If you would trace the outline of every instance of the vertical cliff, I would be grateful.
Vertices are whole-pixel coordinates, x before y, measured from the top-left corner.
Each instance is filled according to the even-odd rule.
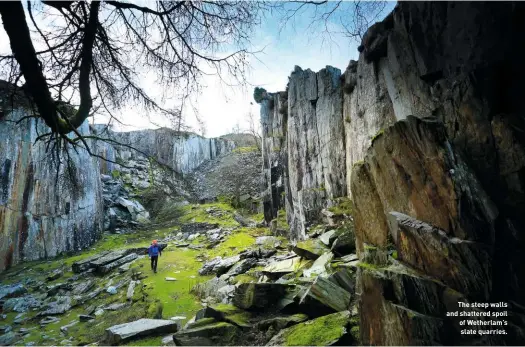
[[[100,178],[97,161],[90,157],[86,151],[70,151],[71,158],[70,165],[61,164],[57,170],[57,164],[46,151],[45,143],[35,141],[39,135],[46,133],[46,126],[33,118],[21,119],[28,114],[23,107],[6,113],[0,122],[0,271],[21,261],[55,256],[60,253],[82,249],[92,244],[102,233],[102,202],[100,190]],[[86,121],[78,130],[83,134],[89,134],[89,127]]]
[[[363,343],[377,344],[392,343],[515,343],[522,340],[523,296],[519,294],[525,284],[525,275],[520,264],[524,262],[525,198],[524,181],[525,155],[523,137],[525,107],[520,96],[525,89],[520,82],[524,73],[519,59],[525,48],[520,38],[524,30],[519,18],[524,15],[525,7],[514,2],[500,6],[484,3],[400,3],[389,17],[369,30],[363,44],[358,66],[370,66],[377,70],[377,79],[386,81],[387,101],[377,97],[376,102],[392,107],[389,112],[398,122],[374,140],[362,163],[357,164],[351,176],[351,188],[354,201],[357,245],[361,258],[374,263],[379,269],[362,271],[360,278],[362,331]],[[510,317],[506,335],[475,336],[461,335],[458,322],[445,316],[447,310],[457,310],[457,300],[493,302],[501,300],[509,303]],[[368,257],[367,245],[377,247],[376,254],[395,252],[398,260],[379,256]],[[413,283],[430,297],[412,293],[402,283]],[[389,297],[385,291],[388,286],[398,289]],[[409,295],[421,301],[406,301]],[[430,329],[420,329],[423,323]]]
[[[178,173],[185,174],[189,173],[206,161],[213,159],[221,154],[229,152],[235,147],[235,142],[219,138],[205,138],[193,133],[189,133],[179,132],[166,128],[133,131],[127,132],[115,132],[107,129],[106,125],[94,125],[94,131],[102,138],[108,138],[117,142],[131,146],[144,154],[138,153],[129,148],[102,141],[97,141],[97,147],[100,155],[114,161],[116,157],[116,151],[119,151],[119,157],[129,159],[137,155],[142,156],[143,154],[153,157],[162,164],[166,165]],[[111,173],[113,166],[111,163],[103,163],[101,168],[104,173]]]
[[[285,194],[287,179],[287,125],[288,117],[287,92],[280,92],[282,93],[267,94],[261,103],[261,117],[262,135],[263,173],[265,185],[263,188],[263,203],[265,220],[268,222],[277,217],[278,211],[285,207]]]
[[[342,113],[343,103],[343,95],[341,83],[341,70],[331,67],[327,67],[317,73],[296,67],[290,76],[288,92],[270,95],[262,102],[261,119],[263,126],[263,148],[264,168],[268,183],[267,194],[267,206],[271,206],[272,213],[265,213],[267,220],[275,217],[276,210],[282,206],[282,198],[280,192],[286,190],[286,211],[292,239],[304,239],[307,225],[319,219],[321,210],[332,204],[334,198],[346,195],[345,143]]]
[[[293,237],[304,238],[304,227],[334,197],[347,194],[353,199],[356,245],[360,262],[357,290],[360,306],[362,343],[375,345],[448,344],[503,344],[524,342],[525,302],[522,293],[525,286],[525,243],[524,239],[525,221],[525,111],[522,61],[525,7],[520,3],[401,2],[386,19],[368,30],[359,49],[359,61],[351,61],[340,81],[336,69],[326,69],[317,74],[297,68],[291,75],[288,93],[288,119],[286,128],[287,160],[281,165],[285,170],[287,213]],[[507,302],[509,313],[505,335],[464,335],[457,319],[447,317],[446,312],[458,310],[458,301]],[[328,152],[323,152],[321,142],[330,143]],[[265,130],[265,137],[269,142],[273,132]],[[495,325],[484,329],[498,329]]]

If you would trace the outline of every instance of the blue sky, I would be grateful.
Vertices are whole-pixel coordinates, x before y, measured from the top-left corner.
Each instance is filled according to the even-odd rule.
[[[329,65],[345,70],[350,60],[358,58],[357,43],[341,34],[334,33],[329,37],[321,32],[322,26],[308,28],[315,9],[311,6],[308,10],[295,17],[296,21],[281,28],[281,15],[269,15],[262,23],[261,27],[256,30],[256,36],[251,40],[255,50],[264,47],[264,51],[257,55],[257,59],[251,59],[251,70],[248,75],[248,79],[251,84],[263,87],[271,92],[284,90],[289,76],[295,65],[317,71]],[[197,106],[202,117],[206,124],[206,136],[218,136],[229,132],[237,123],[242,128],[247,128],[247,114],[252,113],[258,118],[259,114],[259,107],[252,99],[253,87],[243,88],[223,88],[209,80],[208,86],[199,98]],[[339,23],[339,17],[330,22],[330,32],[341,32],[342,28]],[[385,15],[395,6],[395,2],[388,4]],[[187,113],[186,122],[192,124],[192,116]]]

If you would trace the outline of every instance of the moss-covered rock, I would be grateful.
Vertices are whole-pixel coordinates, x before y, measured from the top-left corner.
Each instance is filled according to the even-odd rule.
[[[262,271],[265,274],[271,277],[274,276],[281,276],[285,274],[292,273],[296,272],[312,264],[312,262],[306,259],[299,257],[295,257],[293,258],[287,259],[277,262],[272,263],[266,266]]]
[[[235,325],[242,328],[248,328],[252,327],[252,314],[237,307],[232,305],[226,304],[219,304],[215,305],[209,306],[203,309],[204,313],[204,317],[213,318],[219,321],[224,321]]]
[[[279,316],[263,320],[257,323],[256,327],[260,330],[268,330],[270,327],[277,331],[305,321],[308,319],[308,315],[302,313],[298,313],[293,315]]]
[[[186,329],[192,329],[204,326],[213,324],[218,322],[217,320],[211,317],[207,317],[207,318],[196,319],[192,322],[189,322],[185,328]]]
[[[346,311],[328,315],[298,324],[283,330],[271,339],[268,345],[271,346],[327,346],[336,344],[348,345],[352,343],[352,338],[347,329],[349,324],[350,312]]]
[[[300,256],[308,259],[315,260],[323,254],[328,251],[327,247],[318,240],[316,239],[309,239],[307,240],[298,242],[296,246],[293,247],[293,251]]]
[[[318,306],[322,305],[333,310],[332,312],[344,311],[348,309],[350,304],[351,294],[330,280],[320,277],[318,277],[308,288],[301,298],[301,304],[308,306]]]
[[[356,248],[355,243],[356,243],[355,236],[354,225],[352,221],[346,221],[339,226],[336,230],[337,236],[331,247],[332,252],[340,256],[348,255],[349,254],[354,253]]]
[[[277,303],[286,293],[289,286],[284,284],[272,283],[242,283],[237,287],[232,301],[235,306],[244,309],[254,309],[265,310],[270,309],[277,304]]]
[[[177,346],[216,346],[235,345],[240,335],[241,330],[234,325],[224,322],[219,322],[183,330],[173,335],[173,339]]]

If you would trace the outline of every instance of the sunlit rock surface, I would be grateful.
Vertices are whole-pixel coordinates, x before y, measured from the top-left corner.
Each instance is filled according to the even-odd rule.
[[[46,150],[45,142],[40,141],[34,144],[38,136],[47,133],[48,129],[43,122],[30,118],[23,119],[18,125],[14,123],[29,114],[24,110],[20,109],[8,114],[0,122],[0,189],[0,271],[23,260],[30,260],[55,256],[63,252],[76,251],[92,244],[100,236],[102,227],[102,204],[100,186],[100,177],[97,160],[89,156],[87,151],[79,149],[78,153],[70,149],[70,165],[65,165],[65,155],[62,156],[63,163],[59,165]],[[79,129],[80,134],[89,135],[89,127],[86,121]]]

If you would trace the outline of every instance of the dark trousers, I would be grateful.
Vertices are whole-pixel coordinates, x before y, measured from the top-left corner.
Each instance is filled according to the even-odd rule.
[[[151,256],[151,266],[152,270],[156,271],[157,270],[158,256]]]

